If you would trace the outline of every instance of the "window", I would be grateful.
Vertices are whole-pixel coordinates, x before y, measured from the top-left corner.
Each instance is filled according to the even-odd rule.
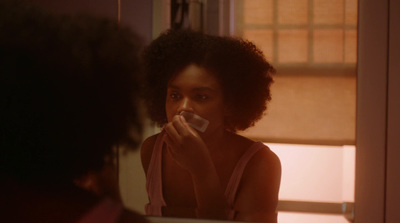
[[[357,0],[248,0],[237,0],[235,3],[235,34],[254,41],[263,51],[268,59],[273,63],[280,66],[313,67],[323,66],[346,67],[354,67],[356,63]]]
[[[357,0],[231,0],[231,28],[231,34],[253,41],[264,53],[266,57],[277,69],[275,77],[275,82],[272,87],[272,100],[265,117],[252,128],[242,133],[251,138],[269,142],[332,145],[355,145],[356,72],[357,53]]]

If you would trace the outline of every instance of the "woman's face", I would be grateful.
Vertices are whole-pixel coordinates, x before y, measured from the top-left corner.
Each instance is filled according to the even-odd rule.
[[[166,110],[167,118],[170,123],[173,117],[183,111],[191,112],[200,116],[206,119],[210,122],[208,127],[204,133],[210,133],[219,128],[224,129],[223,122],[224,124],[224,110],[223,95],[221,87],[216,78],[209,72],[205,69],[191,63],[175,76],[171,79],[167,87]]]

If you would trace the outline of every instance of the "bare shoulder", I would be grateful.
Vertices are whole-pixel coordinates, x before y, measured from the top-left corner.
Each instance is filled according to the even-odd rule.
[[[254,155],[250,160],[247,165],[245,169],[242,177],[242,181],[249,185],[254,184],[261,185],[259,184],[264,184],[268,185],[268,188],[274,191],[279,189],[281,176],[281,163],[279,157],[268,147],[264,145],[264,147],[258,151]]]
[[[246,172],[251,172],[261,170],[265,171],[265,168],[280,168],[280,160],[276,154],[266,145],[260,142],[256,142],[248,138],[244,137],[240,135],[233,135],[233,138],[231,138],[232,145],[241,157],[251,146],[258,146],[262,148],[254,154],[250,160],[246,167]]]
[[[145,171],[146,174],[147,172],[154,148],[154,147],[157,137],[160,134],[156,134],[145,139],[142,144],[141,149],[141,160],[144,171]]]
[[[256,172],[261,169],[262,170],[268,170],[273,171],[280,170],[281,166],[280,160],[278,156],[267,146],[263,144],[263,149],[260,149],[252,158],[248,164],[247,168],[247,172],[253,172],[250,170],[256,171]]]
[[[267,219],[274,219],[277,205],[281,178],[281,163],[278,156],[266,146],[255,153],[248,163],[243,173],[241,181],[238,190],[235,203],[235,208],[238,212],[238,220],[250,219],[258,221],[263,221]],[[259,216],[264,216],[259,219],[252,219],[252,216]],[[277,219],[270,221],[273,222]]]

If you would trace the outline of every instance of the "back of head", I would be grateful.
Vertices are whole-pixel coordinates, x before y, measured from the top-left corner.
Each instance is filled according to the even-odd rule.
[[[138,96],[140,68],[138,58],[140,47],[138,37],[128,29],[120,27],[115,21],[87,16],[72,17],[51,15],[24,4],[2,1],[0,5],[0,82],[0,127],[1,175],[29,182],[51,182],[55,183],[68,182],[90,170],[101,169],[105,155],[110,153],[112,147],[119,143],[130,142],[133,147],[137,145],[141,131],[140,115],[138,111]]]

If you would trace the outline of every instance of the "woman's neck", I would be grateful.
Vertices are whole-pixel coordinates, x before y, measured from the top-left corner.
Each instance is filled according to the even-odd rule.
[[[229,132],[224,129],[219,129],[221,130],[215,131],[213,133],[208,135],[208,137],[204,139],[205,142],[211,154],[222,149],[221,148],[225,147],[226,144],[232,136],[233,134]]]

